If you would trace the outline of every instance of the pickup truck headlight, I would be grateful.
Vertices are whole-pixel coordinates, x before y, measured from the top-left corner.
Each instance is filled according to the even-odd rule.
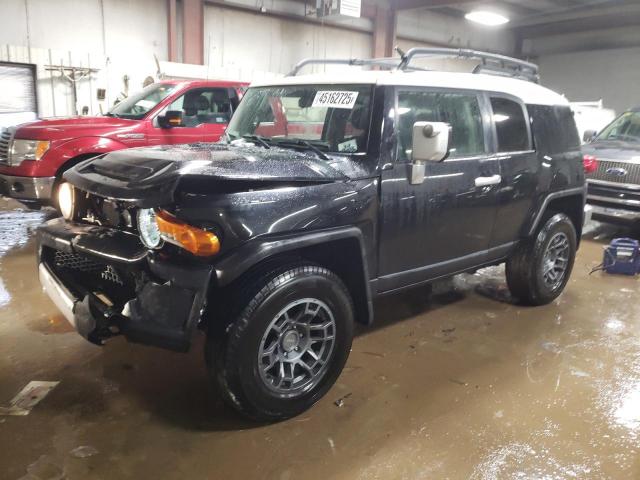
[[[67,220],[72,220],[75,215],[76,204],[75,191],[72,185],[67,182],[62,182],[58,188],[57,194],[58,206],[63,217]]]
[[[10,155],[11,164],[15,165],[19,164],[24,160],[40,160],[49,148],[51,142],[40,140],[34,140],[14,139],[12,145]]]

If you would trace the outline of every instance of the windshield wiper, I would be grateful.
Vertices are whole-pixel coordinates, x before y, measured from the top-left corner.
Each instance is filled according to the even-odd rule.
[[[242,136],[242,138],[251,141],[256,144],[260,144],[262,146],[267,149],[271,149],[269,144],[265,138],[259,135],[251,134],[247,134]]]
[[[279,146],[285,146],[289,145],[301,147],[305,147],[315,152],[321,159],[326,160],[330,160],[330,158],[316,146],[311,143],[310,141],[302,139],[282,139],[284,140],[279,140],[275,142]]]

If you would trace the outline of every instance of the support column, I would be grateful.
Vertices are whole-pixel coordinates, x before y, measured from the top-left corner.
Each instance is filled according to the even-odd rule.
[[[172,62],[176,62],[178,61],[177,22],[177,11],[176,0],[167,0],[168,8],[168,60]]]
[[[200,64],[204,64],[204,0],[182,0],[183,4],[183,63]]]
[[[394,8],[387,9],[377,6],[374,20],[373,43],[373,57],[376,58],[392,56],[396,40],[396,24],[397,14]]]

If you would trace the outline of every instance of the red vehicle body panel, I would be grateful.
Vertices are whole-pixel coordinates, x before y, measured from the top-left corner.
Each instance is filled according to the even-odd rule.
[[[99,117],[80,117],[44,119],[19,125],[15,133],[14,139],[46,140],[50,141],[50,147],[39,161],[23,161],[20,165],[14,166],[0,165],[0,174],[22,177],[53,177],[66,168],[65,164],[74,158],[93,154],[97,155],[125,148],[167,144],[175,144],[206,141],[211,142],[218,141],[226,128],[226,124],[202,124],[196,127],[184,127],[164,129],[154,125],[154,120],[163,109],[189,90],[200,88],[235,88],[241,98],[241,90],[247,83],[220,81],[200,81],[168,80],[159,83],[178,85],[176,89],[152,109],[140,120],[133,120],[103,116]]]

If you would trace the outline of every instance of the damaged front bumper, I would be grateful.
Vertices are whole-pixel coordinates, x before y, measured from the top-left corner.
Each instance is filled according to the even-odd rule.
[[[40,281],[45,291],[67,319],[81,335],[93,343],[102,344],[111,336],[122,334],[130,341],[181,351],[188,350],[193,332],[203,316],[213,268],[209,265],[183,258],[178,261],[147,250],[136,235],[111,228],[66,222],[62,218],[45,223],[38,231],[38,256]]]

